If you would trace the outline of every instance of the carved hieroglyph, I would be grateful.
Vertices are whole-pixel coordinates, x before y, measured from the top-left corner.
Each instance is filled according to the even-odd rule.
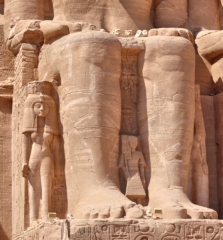
[[[104,239],[109,240],[121,239],[128,240],[164,240],[173,239],[177,240],[184,239],[188,240],[191,239],[214,240],[221,239],[223,236],[222,221],[208,220],[156,220],[148,219],[144,219],[131,221],[127,220],[96,220],[98,221],[90,220],[86,221],[80,220],[70,220],[72,221],[65,220],[55,221],[54,224],[46,223],[39,224],[38,226],[30,228],[25,232],[19,235],[15,240],[40,240],[48,237],[48,238],[56,240],[100,240]]]

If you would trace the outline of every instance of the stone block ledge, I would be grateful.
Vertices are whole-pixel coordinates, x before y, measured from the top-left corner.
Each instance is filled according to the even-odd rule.
[[[154,220],[150,219],[146,220],[127,220],[123,219],[117,220],[80,220],[72,219],[70,220],[55,220],[52,222],[42,223],[34,227],[31,227],[19,235],[13,237],[13,240],[26,240],[30,239],[35,240],[41,240],[45,239],[50,240],[120,240],[118,239],[127,240],[182,240],[186,239],[207,240],[221,240],[223,237],[223,220]]]

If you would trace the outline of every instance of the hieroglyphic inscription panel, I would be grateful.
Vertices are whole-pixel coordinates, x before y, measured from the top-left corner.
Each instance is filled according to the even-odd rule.
[[[46,238],[53,240],[129,240],[185,240],[189,239],[196,240],[223,240],[223,220],[163,220],[161,219],[157,220],[151,219],[129,220],[125,219],[115,220],[95,220],[84,220],[72,219],[70,220],[56,220],[50,224],[48,223],[42,224],[35,227],[31,228],[22,234],[14,238],[16,240],[30,240],[28,239],[41,240]]]
[[[137,104],[138,97],[137,99],[138,89],[137,87],[138,83],[137,60],[137,52],[124,49],[122,52],[122,73],[121,77],[120,82],[122,101],[122,115],[121,130],[121,134],[128,134],[137,136],[138,132],[137,119]]]

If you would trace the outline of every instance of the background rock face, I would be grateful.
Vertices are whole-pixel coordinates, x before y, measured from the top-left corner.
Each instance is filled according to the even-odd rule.
[[[177,239],[213,239],[222,237],[221,222],[201,219],[223,218],[222,169],[223,137],[222,127],[223,91],[223,5],[221,0],[31,0],[0,0],[0,240],[19,239],[113,239],[135,239],[140,240],[173,237]],[[142,217],[172,219],[196,219],[197,222],[166,220],[168,222],[135,222],[131,219],[142,219]],[[67,221],[57,220],[54,225],[43,224],[48,220],[48,214],[64,220],[68,214]],[[106,219],[104,224],[97,224],[89,219]],[[83,222],[74,219],[88,219]],[[123,217],[130,219],[123,222]],[[58,235],[62,229],[62,237]]]

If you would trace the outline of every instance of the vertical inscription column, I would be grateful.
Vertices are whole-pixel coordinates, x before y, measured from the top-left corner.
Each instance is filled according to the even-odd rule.
[[[134,41],[130,38],[120,38],[122,45],[122,69],[120,81],[121,96],[122,106],[122,116],[120,134],[123,135],[129,135],[138,136],[138,123],[137,114],[138,92],[138,54],[144,50],[144,44]]]
[[[138,54],[144,50],[144,45],[139,44],[135,41],[133,46],[130,38],[121,40],[123,48],[122,51],[122,69],[120,81],[121,97],[121,109],[122,113],[120,135],[138,136],[138,122],[137,113],[138,91]],[[119,176],[121,190],[124,194],[126,187],[126,180],[121,170]]]
[[[137,125],[137,93],[138,83],[137,62],[137,54],[133,50],[123,49],[122,54],[122,71],[120,83],[121,85],[122,107],[122,117],[121,130],[121,134],[133,135],[137,136],[138,132]]]

